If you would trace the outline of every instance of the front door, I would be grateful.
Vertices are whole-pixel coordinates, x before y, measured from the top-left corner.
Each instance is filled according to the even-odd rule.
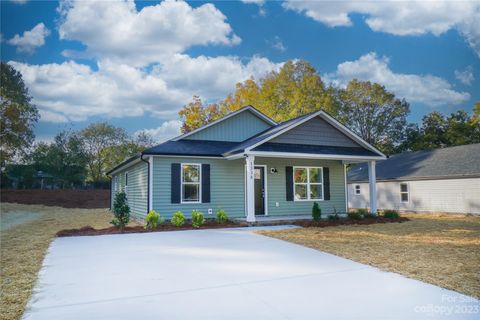
[[[255,166],[254,169],[254,181],[255,203],[255,215],[265,215],[265,176],[264,167],[259,167]]]

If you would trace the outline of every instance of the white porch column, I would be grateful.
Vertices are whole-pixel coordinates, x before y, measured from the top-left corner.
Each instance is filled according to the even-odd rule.
[[[149,179],[148,177],[149,185],[149,195],[148,193],[149,199],[148,197],[149,206],[150,210],[153,210],[153,172],[154,160],[153,156],[150,156],[149,159]]]
[[[376,215],[377,213],[377,203],[376,176],[375,165],[376,165],[375,161],[369,161],[368,164],[369,184],[370,207],[370,209],[371,213]]]
[[[249,155],[245,158],[246,162],[246,198],[245,196],[246,202],[246,210],[247,216],[246,218],[247,222],[255,222],[255,217],[254,182],[254,156]]]

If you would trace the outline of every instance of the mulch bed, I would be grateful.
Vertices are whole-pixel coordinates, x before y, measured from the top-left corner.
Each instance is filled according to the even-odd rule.
[[[381,223],[395,223],[393,222],[399,223],[411,220],[405,217],[401,217],[393,219],[379,216],[375,218],[367,218],[360,220],[347,219],[333,220],[322,220],[320,221],[308,220],[293,222],[293,224],[303,227],[307,228],[312,227],[329,227],[343,225],[367,225]]]
[[[212,229],[219,228],[226,228],[245,227],[249,224],[230,221],[220,224],[215,221],[207,221],[205,224],[197,228],[192,227],[191,224],[187,223],[183,226],[177,227],[167,222],[154,229],[146,229],[142,226],[126,226],[122,232],[117,227],[113,226],[101,229],[97,229],[87,226],[76,229],[68,229],[62,230],[56,233],[56,237],[83,236],[103,235],[114,234],[143,233],[154,232],[190,230]],[[338,220],[327,220],[317,221],[309,220],[292,222],[296,225],[307,228],[312,227],[330,227],[342,225],[366,225],[380,223],[399,223],[409,221],[409,218],[403,217],[392,219],[381,217],[375,218],[368,218],[361,220],[344,219]],[[277,225],[283,223],[271,223],[271,225]]]
[[[169,223],[165,223],[161,225],[155,229],[146,229],[142,226],[128,226],[124,228],[123,232],[114,226],[106,228],[100,229],[95,229],[89,226],[84,227],[76,229],[70,229],[62,230],[56,233],[56,237],[83,236],[101,235],[116,234],[139,233],[158,232],[169,231],[192,230],[210,229],[221,228],[227,228],[244,227],[248,225],[245,223],[238,223],[230,221],[220,224],[214,221],[207,221],[206,223],[198,228],[193,228],[190,224],[186,224],[180,227],[177,227]]]
[[[55,206],[67,208],[84,208],[88,209],[101,208],[108,208],[110,200],[110,190],[42,190],[38,189],[16,190],[2,189],[0,194],[1,198],[1,202],[25,204],[36,204],[50,206]]]

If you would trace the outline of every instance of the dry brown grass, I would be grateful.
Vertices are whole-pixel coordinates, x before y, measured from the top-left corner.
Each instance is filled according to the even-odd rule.
[[[379,224],[371,225],[357,225],[322,228],[307,228],[287,230],[267,231],[260,231],[259,233],[327,252],[389,271],[395,272],[400,274],[472,296],[480,297],[480,274],[478,268],[480,260],[480,216],[453,215],[405,214],[411,221],[400,223]]]
[[[33,287],[46,252],[55,235],[58,230],[76,228],[88,225],[97,228],[108,227],[112,217],[107,209],[68,209],[57,207],[48,207],[40,205],[28,205],[1,203],[1,217],[6,219],[8,215],[13,215],[19,212],[29,212],[34,215],[40,215],[37,220],[30,221],[1,232],[0,239],[0,268],[1,282],[0,305],[0,319],[20,319]]]

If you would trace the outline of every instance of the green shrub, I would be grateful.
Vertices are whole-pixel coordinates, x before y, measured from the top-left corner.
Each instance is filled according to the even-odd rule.
[[[313,203],[312,212],[312,216],[313,220],[318,221],[321,219],[321,209],[318,204],[319,203],[315,202]]]
[[[356,210],[356,211],[349,212],[348,215],[349,219],[354,220],[360,220],[364,219],[364,215],[362,214],[360,210]]]
[[[367,208],[361,208],[356,210],[358,214],[362,215],[364,217],[370,214],[370,213]]]
[[[204,214],[201,212],[197,210],[193,210],[192,213],[192,225],[194,228],[198,228],[205,223],[205,221]]]
[[[384,210],[383,212],[383,216],[386,218],[392,219],[396,219],[400,217],[399,212],[396,210],[392,210],[388,209],[390,210]]]
[[[148,229],[154,229],[164,222],[164,219],[160,216],[161,215],[153,210],[150,210],[146,217],[146,223],[145,228]]]
[[[227,222],[228,220],[228,216],[224,210],[222,209],[221,209],[217,211],[216,218],[217,223],[222,224]]]
[[[183,213],[180,211],[178,211],[174,213],[171,219],[172,226],[173,225],[177,227],[180,227],[184,225],[185,223],[185,217]]]
[[[328,219],[332,221],[336,221],[340,220],[340,218],[337,213],[332,214],[328,215]]]
[[[110,223],[117,227],[123,232],[124,227],[129,223],[130,215],[130,209],[127,200],[126,194],[124,192],[120,192],[115,195],[114,203],[112,210],[114,215],[114,219]]]

